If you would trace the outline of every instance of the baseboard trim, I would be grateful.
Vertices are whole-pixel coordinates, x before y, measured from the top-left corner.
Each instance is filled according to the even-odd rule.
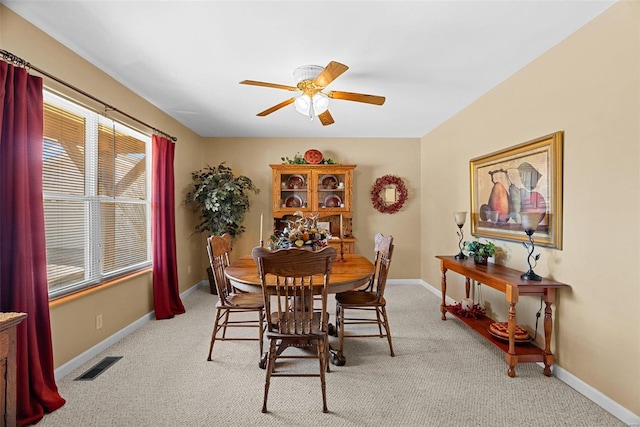
[[[137,320],[128,325],[69,361],[60,366],[54,371],[55,379],[59,380],[67,375],[111,346],[120,340],[133,332],[151,320],[155,319],[155,311],[151,311]],[[184,298],[201,286],[208,286],[208,281],[200,281],[179,295]]]
[[[615,416],[626,424],[632,427],[640,427],[640,417],[608,397],[599,391],[573,375],[558,365],[553,365],[552,370],[553,374],[559,379],[582,394],[589,399],[600,406],[608,412]],[[542,362],[537,364],[543,367]]]
[[[569,372],[557,365],[552,365],[552,371],[554,376],[568,385],[626,424],[631,427],[640,427],[640,417],[591,386],[587,384]],[[422,280],[398,281],[388,280],[389,284],[396,282],[399,284],[404,283],[419,284],[439,297],[442,295],[441,289],[437,288]],[[448,296],[446,298],[448,304],[457,302]],[[544,366],[541,362],[537,364]]]

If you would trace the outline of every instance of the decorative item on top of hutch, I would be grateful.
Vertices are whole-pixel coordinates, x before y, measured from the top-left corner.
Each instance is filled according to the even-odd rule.
[[[356,240],[352,233],[352,213],[353,170],[357,165],[319,164],[272,164],[273,202],[273,208],[274,230],[283,230],[286,224],[286,220],[290,220],[298,210],[306,216],[318,214],[318,221],[329,222],[329,230],[332,236],[328,244],[342,253],[354,253]]]

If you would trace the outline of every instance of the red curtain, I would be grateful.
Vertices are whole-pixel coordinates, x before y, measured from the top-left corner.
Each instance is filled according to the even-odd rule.
[[[167,319],[186,312],[179,295],[176,250],[175,223],[174,161],[175,145],[172,141],[154,134],[152,140],[152,231],[153,263],[153,286],[154,306],[156,319]]]
[[[17,328],[17,424],[21,426],[38,422],[45,414],[53,411],[64,405],[65,401],[59,394],[55,383],[49,312],[43,197],[43,106],[42,79],[28,74],[25,70],[0,60],[0,312],[27,312],[27,317]]]

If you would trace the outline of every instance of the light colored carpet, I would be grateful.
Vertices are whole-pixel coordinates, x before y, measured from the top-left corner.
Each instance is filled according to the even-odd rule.
[[[530,363],[517,365],[517,378],[508,378],[504,354],[456,320],[441,321],[438,297],[419,285],[387,285],[388,310],[396,357],[390,357],[386,339],[360,338],[345,341],[346,366],[331,366],[332,370],[327,376],[328,414],[323,414],[319,378],[272,378],[267,413],[261,413],[265,374],[258,366],[258,343],[237,341],[216,342],[211,363],[206,360],[217,297],[208,293],[208,288],[199,288],[184,300],[187,312],[171,320],[151,321],[57,383],[61,394],[67,401],[66,405],[43,419],[41,426],[285,426],[327,424],[341,426],[589,426],[623,426],[622,422],[558,379],[545,377],[540,366]],[[91,382],[73,380],[106,356],[124,356],[121,360]]]

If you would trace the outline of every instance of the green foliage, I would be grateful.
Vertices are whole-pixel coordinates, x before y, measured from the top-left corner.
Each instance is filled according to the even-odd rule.
[[[246,213],[249,209],[249,198],[247,193],[251,191],[259,195],[259,190],[247,176],[234,176],[232,169],[226,166],[223,161],[219,166],[215,167],[208,166],[201,170],[192,173],[192,187],[186,196],[186,203],[193,206],[194,210],[200,213],[201,221],[196,227],[196,231],[218,235],[229,233],[233,239],[244,232],[245,228],[242,224]]]
[[[475,258],[486,257],[491,257],[495,254],[496,250],[496,246],[491,242],[485,240],[485,244],[475,239],[475,241],[468,241],[464,242],[465,250],[469,252],[469,255]]]
[[[281,157],[283,164],[309,164],[299,152],[298,152],[292,159],[288,157]],[[339,163],[332,159],[324,159],[324,157],[320,163],[318,164],[330,164],[334,165]]]
[[[280,157],[283,162],[283,164],[307,164],[306,160],[304,158],[300,153],[296,153],[296,155],[291,159],[287,157]]]

